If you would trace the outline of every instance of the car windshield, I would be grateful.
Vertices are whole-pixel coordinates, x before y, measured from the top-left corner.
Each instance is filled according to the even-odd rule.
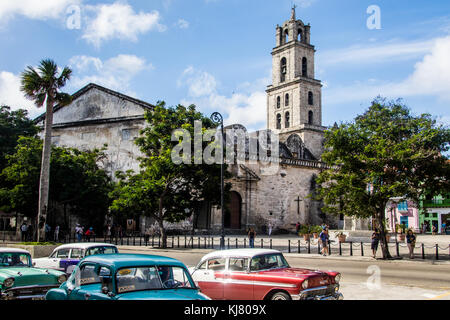
[[[157,267],[148,267],[128,268],[120,269],[116,275],[117,291],[119,294],[128,292],[150,290],[179,289],[195,289],[195,288],[189,275],[184,268],[172,266],[159,266]]]
[[[101,246],[97,247],[93,247],[86,250],[86,257],[89,256],[93,255],[108,254],[114,254],[118,253],[118,251],[116,247],[110,246]]]
[[[31,257],[29,254],[23,253],[18,253],[10,252],[12,253],[7,253],[3,252],[5,253],[0,253],[0,266],[3,267],[27,267],[31,266]]]
[[[267,255],[262,255],[254,257],[251,261],[251,271],[256,271],[272,269],[281,268],[287,268],[290,266],[289,265],[282,254],[265,254]]]

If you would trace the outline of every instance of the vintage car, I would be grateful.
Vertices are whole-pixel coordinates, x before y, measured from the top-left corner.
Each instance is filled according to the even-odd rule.
[[[170,258],[158,256],[130,254],[109,254],[103,255],[89,256],[81,261],[67,281],[57,289],[50,290],[46,296],[46,300],[210,300],[207,296],[203,295],[196,286],[184,264],[177,260]]]
[[[34,259],[33,266],[41,268],[48,268],[63,271],[68,275],[70,275],[78,263],[84,258],[91,255],[106,254],[111,254],[118,253],[118,249],[115,245],[103,243],[76,243],[72,244],[66,244],[56,248],[49,257]]]
[[[26,250],[10,248],[0,248],[0,300],[43,300],[46,294],[50,289],[58,287],[67,280],[65,273],[56,270],[42,269],[32,267],[32,259],[30,253]]]
[[[202,292],[214,300],[342,300],[343,296],[339,291],[340,273],[332,271],[323,271],[298,268],[291,268],[280,251],[261,249],[238,249],[212,252],[203,257],[196,267],[190,270],[194,280]]]

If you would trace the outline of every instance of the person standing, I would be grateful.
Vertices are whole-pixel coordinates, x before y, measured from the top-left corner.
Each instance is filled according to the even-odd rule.
[[[33,241],[34,235],[33,225],[30,223],[27,227],[27,240],[29,241]]]
[[[406,238],[409,251],[410,259],[414,259],[414,252],[416,241],[416,237],[411,229],[407,232]]]
[[[83,229],[78,223],[75,229],[75,231],[78,243],[79,242],[81,242],[83,233]]]
[[[432,235],[436,235],[437,231],[437,228],[435,223],[433,223],[432,228]]]
[[[45,241],[49,241],[50,240],[50,236],[51,228],[49,224],[45,224]]]
[[[272,222],[269,222],[268,227],[268,236],[270,237],[272,232],[273,226],[272,227]]]
[[[54,241],[57,242],[59,241],[59,234],[60,228],[58,224],[55,228],[54,235]]]
[[[328,229],[325,228],[320,234],[319,237],[323,247],[321,253],[322,251],[322,255],[325,256],[328,254],[329,254],[328,247],[329,237],[328,233]]]
[[[371,248],[373,253],[373,257],[374,259],[376,258],[376,254],[378,249],[380,237],[380,234],[378,228],[375,228],[374,233],[373,231],[372,237]]]
[[[256,237],[256,233],[253,228],[250,228],[249,233],[248,231],[249,243],[250,248],[254,248],[254,242]]]
[[[24,221],[20,228],[21,230],[21,237],[23,242],[25,242],[27,239],[27,235],[28,227],[26,223]]]

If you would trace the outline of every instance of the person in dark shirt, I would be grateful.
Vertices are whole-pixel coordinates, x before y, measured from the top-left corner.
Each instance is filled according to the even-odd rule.
[[[249,243],[250,248],[254,248],[254,243],[256,235],[256,233],[253,228],[250,228],[249,233],[248,231]]]
[[[322,243],[323,248],[322,251],[323,256],[327,256],[325,255],[329,254],[328,249],[328,242],[329,240],[328,229],[324,228],[322,232],[320,233],[319,237]]]
[[[380,234],[378,228],[375,228],[374,232],[372,235],[372,239],[371,248],[373,253],[373,257],[374,259],[376,258],[376,254],[378,249],[380,237]]]
[[[414,259],[414,250],[416,242],[416,237],[411,229],[407,232],[406,238],[409,251],[410,258],[413,259]]]

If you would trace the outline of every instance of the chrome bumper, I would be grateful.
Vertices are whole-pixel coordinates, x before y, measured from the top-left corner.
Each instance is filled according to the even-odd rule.
[[[308,289],[302,291],[297,295],[291,295],[292,300],[344,300],[343,294],[339,292],[339,285],[338,284],[330,286],[319,287]],[[322,293],[327,292],[326,295]]]
[[[52,285],[42,286],[36,285],[38,286],[15,287],[15,288],[8,289],[0,294],[0,300],[44,300],[47,292],[52,289],[60,287],[57,285]]]

